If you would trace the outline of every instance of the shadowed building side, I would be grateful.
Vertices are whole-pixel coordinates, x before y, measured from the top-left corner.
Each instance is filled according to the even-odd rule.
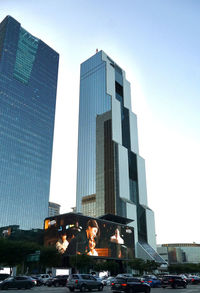
[[[42,228],[44,219],[48,214],[48,209],[50,182],[55,111],[58,67],[59,55],[51,48],[42,41],[29,33],[11,16],[7,16],[0,24],[0,146],[0,203],[0,226],[19,225],[21,229]]]

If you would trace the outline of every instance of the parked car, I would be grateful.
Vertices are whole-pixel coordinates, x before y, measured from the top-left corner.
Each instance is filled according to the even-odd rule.
[[[45,284],[46,286],[51,287],[52,285],[53,277],[52,277],[48,279]]]
[[[161,280],[159,279],[154,275],[144,275],[141,280],[142,280],[142,282],[149,284],[151,287],[156,288],[161,287]]]
[[[57,276],[50,278],[46,281],[46,284],[48,287],[55,286],[55,287],[64,286],[62,287],[66,286],[66,285],[69,275],[57,275]]]
[[[40,278],[35,276],[31,276],[31,278],[33,278],[35,280],[36,284],[36,286],[42,286],[44,283]]]
[[[9,276],[10,278],[10,275],[5,273],[1,273],[0,276],[0,281],[7,279]]]
[[[105,285],[107,286],[111,286],[111,284],[115,278],[116,277],[109,276],[111,277],[108,277],[105,281]]]
[[[35,276],[39,279],[39,281],[45,285],[46,285],[47,280],[51,278],[52,277],[48,274],[39,274]]]
[[[173,275],[167,275],[162,278],[161,284],[162,288],[171,287],[175,289],[175,288],[180,287],[186,288],[187,287],[187,283],[181,276]]]
[[[35,282],[32,278],[25,276],[17,276],[15,277],[10,277],[6,279],[5,280],[0,282],[0,287],[3,291],[4,290],[12,288],[22,289],[21,288],[29,289],[35,286]]]
[[[102,278],[101,278],[98,276],[93,275],[93,276],[96,280],[100,282],[104,285],[103,282]]]
[[[190,280],[189,283],[195,285],[196,284],[200,284],[200,277],[198,276],[191,276],[189,280]]]
[[[117,276],[114,280],[111,285],[111,290],[114,292],[128,292],[126,293],[135,292],[140,292],[149,293],[151,290],[151,286],[143,282],[138,278],[121,276]]]
[[[129,273],[121,273],[123,274],[119,274],[115,277],[133,277],[133,275]]]
[[[181,276],[186,282],[188,284],[190,279],[184,274],[179,274],[179,276]]]
[[[88,290],[97,289],[100,291],[104,290],[103,289],[103,285],[102,282],[98,281],[95,277],[90,274],[72,274],[71,276],[70,274],[66,287],[71,291],[75,291],[73,290],[78,289],[82,292]]]
[[[107,285],[107,281],[108,277],[106,276],[102,278],[102,282],[105,287]]]

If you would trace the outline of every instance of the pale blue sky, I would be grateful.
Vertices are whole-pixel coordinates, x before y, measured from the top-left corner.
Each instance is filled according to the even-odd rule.
[[[157,243],[188,242],[200,242],[200,236],[196,231],[199,221],[200,189],[199,185],[200,163],[200,133],[199,129],[200,121],[200,81],[200,0],[100,0],[56,0],[0,0],[0,20],[9,14],[18,20],[25,29],[48,44],[60,54],[60,59],[53,161],[52,170],[51,200],[62,204],[62,212],[68,212],[75,203],[78,118],[79,84],[79,72],[80,64],[95,53],[96,48],[102,49],[126,71],[126,75],[131,84],[132,96],[132,108],[138,117],[139,144],[140,154],[146,161],[148,204],[155,212]],[[179,233],[172,227],[180,225]]]

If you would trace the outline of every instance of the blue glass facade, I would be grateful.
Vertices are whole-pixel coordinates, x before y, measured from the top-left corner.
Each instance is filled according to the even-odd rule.
[[[111,100],[110,96],[106,94],[106,67],[105,62],[102,61],[101,54],[96,54],[85,63],[82,64],[81,69],[80,93],[79,114],[79,129],[78,152],[77,186],[77,208],[80,212],[81,208],[81,201],[83,196],[91,195],[96,193],[96,120],[97,116],[111,110]]]
[[[43,42],[33,36],[21,27],[20,23],[8,15],[0,25],[0,146],[0,226],[15,225],[20,225],[21,229],[42,228],[44,219],[48,214],[48,208],[52,151],[55,111],[58,67],[59,55],[52,49]]]
[[[85,215],[98,217],[103,215],[110,214],[132,219],[131,225],[133,226],[135,235],[136,256],[155,260],[156,250],[154,214],[148,206],[147,199],[145,166],[144,159],[139,155],[138,146],[137,119],[131,108],[131,104],[130,85],[125,76],[125,72],[110,58],[102,51],[100,51],[90,58],[81,64],[79,115],[78,155],[77,178],[77,198],[76,202],[77,212],[84,212]],[[164,260],[157,256],[161,262]],[[91,212],[91,206],[95,208]]]

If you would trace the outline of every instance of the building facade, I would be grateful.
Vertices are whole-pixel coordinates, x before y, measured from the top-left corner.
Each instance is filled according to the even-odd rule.
[[[21,229],[42,228],[44,219],[48,214],[48,209],[51,167],[54,125],[59,55],[41,40],[33,36],[23,28],[21,27],[20,23],[10,16],[8,16],[0,23],[0,146],[0,226],[19,225]]]
[[[131,224],[134,228],[135,238],[136,256],[146,259],[154,259],[157,257],[161,260],[156,252],[155,228],[153,211],[148,207],[147,198],[145,167],[145,160],[139,155],[137,125],[137,118],[131,109],[131,102],[130,83],[126,80],[125,73],[113,60],[102,51],[100,51],[90,58],[81,64],[80,89],[79,120],[78,153],[77,180],[77,212],[81,212],[86,215],[90,215],[90,213],[83,204],[88,198],[95,198],[93,216],[99,217],[108,214],[119,216],[133,220]]]
[[[52,202],[49,202],[48,209],[48,215],[49,217],[57,215],[61,214],[60,213],[60,205],[56,203]]]
[[[165,244],[157,245],[157,252],[170,264],[192,263],[200,263],[200,244],[194,243],[175,243],[173,244]]]

